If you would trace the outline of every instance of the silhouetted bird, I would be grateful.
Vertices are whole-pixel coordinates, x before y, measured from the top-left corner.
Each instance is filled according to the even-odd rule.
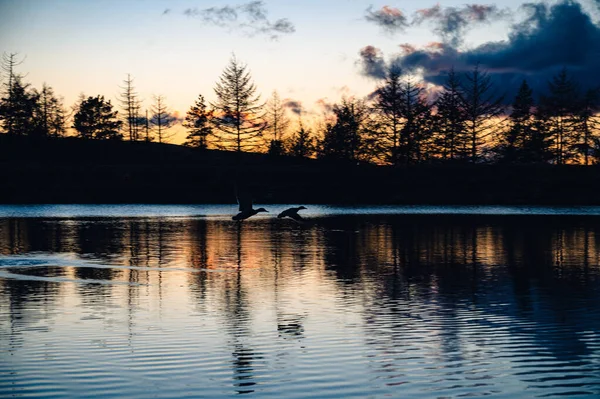
[[[295,207],[287,209],[279,214],[278,217],[279,218],[289,217],[297,221],[302,221],[303,219],[298,213],[298,211],[308,208],[301,206],[299,207]]]
[[[247,219],[261,212],[268,212],[266,209],[262,208],[257,209],[253,209],[252,201],[250,197],[244,196],[239,196],[238,194],[239,213],[231,218],[234,220],[239,221]]]

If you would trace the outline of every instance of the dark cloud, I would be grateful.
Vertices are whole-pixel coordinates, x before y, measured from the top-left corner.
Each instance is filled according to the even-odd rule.
[[[444,42],[448,43],[456,47],[462,43],[465,33],[472,27],[479,24],[489,23],[510,16],[509,10],[502,10],[494,5],[484,5],[474,4],[466,5],[460,8],[456,7],[442,7],[438,4],[430,8],[422,9],[417,11],[411,23],[414,25],[420,25],[424,23],[430,23],[434,25],[434,32],[440,36]]]
[[[263,1],[252,1],[247,3],[234,6],[227,5],[222,7],[212,7],[203,9],[193,8],[187,8],[183,13],[187,16],[201,19],[204,23],[212,25],[241,31],[251,36],[258,35],[266,35],[276,40],[281,34],[289,34],[295,32],[295,26],[287,19],[279,19],[273,22],[268,19],[268,12]]]
[[[410,24],[406,15],[396,8],[385,6],[374,12],[372,6],[366,10],[365,20],[372,22],[380,27],[389,33],[403,32]]]
[[[302,115],[303,111],[302,103],[299,101],[291,99],[285,99],[283,103],[283,107],[288,109],[292,112],[297,115]]]
[[[360,58],[357,63],[361,71],[364,75],[376,78],[385,78],[386,74],[386,69],[387,67],[381,50],[373,46],[370,45],[363,48],[359,51]]]
[[[437,43],[409,52],[404,52],[385,63],[382,53],[370,45],[361,50],[360,66],[363,73],[374,78],[382,78],[382,72],[392,63],[406,71],[419,71],[423,74],[425,81],[439,85],[445,81],[446,71],[453,67],[458,72],[470,71],[477,63],[487,71],[499,88],[506,91],[510,101],[524,78],[531,86],[538,94],[547,91],[547,82],[563,68],[567,69],[580,84],[583,89],[600,86],[600,28],[583,9],[580,4],[569,0],[563,0],[555,4],[539,3],[529,3],[522,6],[525,16],[521,21],[512,25],[506,40],[486,43],[472,49],[461,50],[450,43]]]
[[[162,15],[166,15],[170,13],[171,11],[171,9],[167,8],[163,11]]]

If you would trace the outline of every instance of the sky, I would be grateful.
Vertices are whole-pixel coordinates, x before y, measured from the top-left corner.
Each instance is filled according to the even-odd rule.
[[[533,88],[540,90],[557,70],[566,67],[587,86],[600,85],[600,0],[526,2],[509,0],[477,4],[460,1],[423,2],[419,1],[305,0],[235,1],[203,0],[0,0],[0,52],[17,53],[25,59],[18,69],[35,88],[47,83],[71,106],[82,92],[87,96],[101,94],[115,103],[127,74],[131,74],[144,106],[149,108],[153,95],[163,94],[172,109],[183,115],[201,93],[209,101],[215,100],[213,87],[232,55],[247,65],[264,100],[275,90],[291,103],[301,103],[307,117],[320,114],[323,104],[339,101],[343,95],[366,96],[375,89],[387,67],[397,66],[433,85],[442,83],[447,69],[468,70],[478,62],[510,97],[524,77],[531,80]]]

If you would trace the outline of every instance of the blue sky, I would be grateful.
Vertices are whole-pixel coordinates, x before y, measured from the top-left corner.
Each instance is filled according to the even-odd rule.
[[[343,94],[363,96],[372,91],[377,82],[360,71],[358,52],[366,46],[375,46],[388,58],[400,51],[399,44],[406,43],[421,45],[440,40],[430,23],[391,33],[364,18],[368,8],[375,12],[385,6],[395,7],[410,17],[419,8],[435,6],[436,2],[397,1],[389,2],[350,0],[318,1],[314,0],[264,1],[262,7],[270,24],[285,17],[293,26],[296,32],[282,34],[275,40],[268,34],[253,34],[246,29],[233,29],[219,26],[203,20],[201,15],[186,15],[185,10],[231,7],[247,4],[247,1],[163,0],[0,0],[0,51],[17,52],[27,57],[19,71],[28,74],[26,79],[38,88],[45,81],[64,97],[67,105],[73,104],[81,92],[90,95],[102,94],[115,101],[124,78],[128,72],[135,78],[135,86],[148,107],[153,94],[163,94],[174,110],[184,113],[200,93],[210,100],[214,98],[212,87],[233,53],[249,66],[259,90],[266,99],[273,90],[278,90],[281,97],[300,100],[307,109],[313,108],[319,99],[326,98],[331,102],[338,101]],[[507,0],[495,3],[498,8],[516,11],[511,16],[473,27],[465,36],[461,49],[474,48],[486,42],[506,40],[512,23],[519,20],[520,1]],[[441,7],[464,7],[464,1],[441,1]]]

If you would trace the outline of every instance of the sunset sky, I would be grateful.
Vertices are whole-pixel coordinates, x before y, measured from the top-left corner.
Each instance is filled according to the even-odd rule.
[[[389,2],[355,0],[230,1],[208,0],[89,0],[0,0],[0,51],[17,52],[26,58],[19,69],[36,88],[47,82],[71,106],[82,92],[88,95],[102,94],[116,103],[120,85],[128,72],[133,76],[144,107],[149,107],[153,94],[163,94],[173,110],[183,114],[201,93],[210,101],[214,99],[213,86],[232,54],[248,65],[260,92],[265,100],[275,88],[282,98],[301,102],[304,110],[318,115],[321,111],[318,103],[339,101],[342,95],[364,96],[373,90],[383,67],[393,62],[424,77],[431,84],[439,83],[446,68],[467,69],[479,61],[508,92],[526,76],[537,89],[559,68],[567,67],[586,85],[600,85],[600,0],[562,1],[529,3],[513,0],[498,1],[495,6],[466,4],[462,1],[442,1],[439,5],[405,0]]]

